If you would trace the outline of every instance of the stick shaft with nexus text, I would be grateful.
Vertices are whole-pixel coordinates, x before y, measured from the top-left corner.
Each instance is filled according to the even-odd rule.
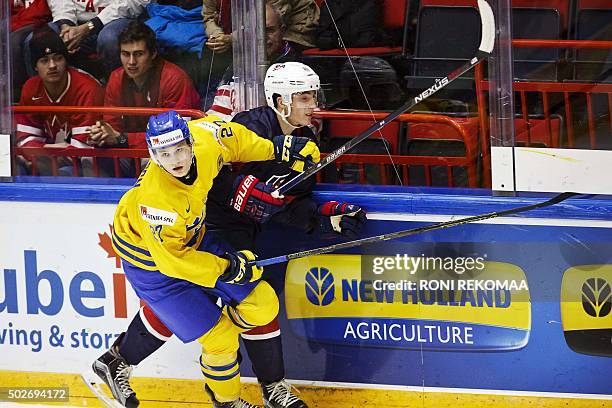
[[[278,197],[282,196],[289,190],[304,180],[312,176],[318,172],[374,133],[380,130],[403,113],[415,106],[452,82],[465,73],[482,60],[489,57],[494,47],[495,33],[495,22],[493,13],[488,3],[484,0],[478,0],[478,6],[480,14],[482,27],[481,42],[478,50],[475,56],[465,64],[458,68],[442,79],[437,79],[435,83],[430,87],[422,92],[417,96],[409,99],[409,101],[387,116],[344,144],[329,154],[319,162],[302,173],[297,175],[271,193],[274,197]]]

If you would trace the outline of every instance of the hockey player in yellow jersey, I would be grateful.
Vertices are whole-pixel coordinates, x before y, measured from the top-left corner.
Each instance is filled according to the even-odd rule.
[[[115,214],[113,230],[113,246],[121,258],[126,277],[139,297],[144,300],[170,330],[184,342],[197,340],[202,344],[201,368],[206,380],[206,387],[215,407],[224,408],[253,407],[249,403],[239,398],[240,384],[238,357],[238,333],[269,323],[278,313],[278,298],[268,283],[259,280],[264,269],[249,263],[257,257],[249,250],[238,251],[205,230],[206,198],[214,180],[224,163],[273,160],[286,161],[301,172],[306,164],[319,162],[319,150],[310,139],[281,135],[269,140],[261,138],[240,124],[224,122],[212,116],[186,123],[174,110],[150,118],[146,134],[151,160],[135,184],[121,199]],[[107,362],[96,360],[93,369],[102,371],[127,369],[119,359]],[[125,395],[124,406],[138,406],[138,400],[126,390],[116,390]],[[257,200],[245,191],[244,200]],[[283,203],[279,198],[279,211]]]

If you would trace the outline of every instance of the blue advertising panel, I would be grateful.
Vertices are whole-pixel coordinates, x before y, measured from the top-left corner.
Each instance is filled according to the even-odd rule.
[[[267,273],[283,293],[284,306],[282,319],[288,377],[304,380],[434,387],[567,393],[612,394],[612,388],[612,293],[612,224],[605,207],[599,214],[586,210],[580,215],[567,213],[568,206],[561,205],[541,213],[499,219],[440,230],[344,251],[340,254],[327,254],[291,261],[285,266],[270,267]],[[371,194],[369,198],[349,197],[369,210],[370,219],[364,237],[423,226],[454,214],[470,215],[489,212],[489,208],[476,198],[472,205],[463,197],[454,209],[451,196],[444,203],[433,201],[429,213],[401,212],[397,200],[390,202]],[[259,253],[265,257],[328,245],[332,242],[316,235],[308,236],[285,227],[273,227],[266,230],[260,241]],[[371,270],[385,261],[392,267],[377,274]]]

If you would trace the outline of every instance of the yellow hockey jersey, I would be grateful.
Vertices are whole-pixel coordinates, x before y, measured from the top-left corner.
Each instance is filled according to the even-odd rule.
[[[114,217],[113,246],[120,258],[144,270],[157,270],[165,275],[186,280],[205,287],[214,287],[218,277],[224,272],[228,265],[228,261],[210,253],[197,250],[205,232],[204,222],[207,196],[213,182],[224,163],[233,162],[263,161],[274,159],[274,149],[271,141],[260,137],[240,124],[225,122],[215,116],[210,115],[202,119],[187,122],[194,141],[194,152],[197,168],[197,177],[193,185],[186,185],[157,165],[151,162],[143,171],[136,183],[121,199]]]

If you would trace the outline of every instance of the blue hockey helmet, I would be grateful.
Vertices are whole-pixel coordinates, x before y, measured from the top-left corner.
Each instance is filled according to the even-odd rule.
[[[192,145],[193,141],[191,134],[186,121],[176,111],[170,110],[150,117],[146,129],[146,140],[149,150],[164,148],[177,144],[186,140],[188,144]]]
[[[150,155],[154,162],[159,164],[155,154],[155,150],[166,148],[177,144],[185,140],[189,146],[193,146],[193,139],[186,121],[175,111],[170,110],[150,117],[146,129],[146,140]]]

